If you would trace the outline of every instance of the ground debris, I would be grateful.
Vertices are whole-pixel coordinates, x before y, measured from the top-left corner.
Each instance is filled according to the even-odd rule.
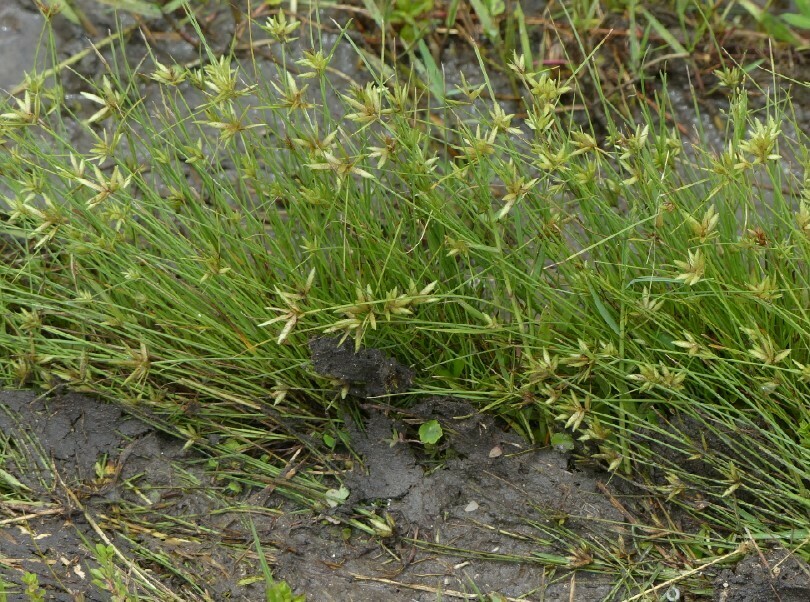
[[[770,601],[789,602],[805,602],[810,599],[810,566],[794,554],[783,548],[774,549],[751,553],[738,563],[733,570],[724,570],[714,579],[715,592],[714,601],[719,602],[766,602]]]
[[[365,348],[355,351],[353,342],[345,341],[341,343],[340,339],[332,337],[319,337],[309,340],[309,346],[314,369],[320,375],[343,382],[348,386],[348,391],[351,395],[362,398],[368,398],[397,393],[403,393],[411,387],[414,375],[412,370],[378,349]]]

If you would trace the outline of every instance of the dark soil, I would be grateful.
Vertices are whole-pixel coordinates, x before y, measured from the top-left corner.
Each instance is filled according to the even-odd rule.
[[[404,425],[372,411],[363,431],[352,432],[352,443],[364,459],[365,469],[354,470],[345,481],[351,492],[350,502],[393,516],[396,534],[379,545],[351,541],[347,543],[323,530],[315,543],[309,528],[290,533],[295,552],[278,555],[279,574],[319,600],[435,600],[438,592],[450,599],[458,594],[497,593],[510,598],[533,600],[568,600],[575,586],[577,601],[610,599],[611,579],[597,574],[553,569],[543,565],[541,554],[553,554],[563,559],[568,552],[543,540],[543,526],[565,523],[584,538],[605,538],[611,530],[615,534],[622,516],[596,488],[594,476],[569,470],[567,458],[553,451],[528,449],[518,438],[497,428],[492,419],[473,414],[470,405],[438,398],[416,407],[415,412],[438,418],[450,435],[454,457],[432,471],[417,461],[413,446],[403,443],[391,444],[392,430],[403,431]],[[335,566],[329,581],[323,581],[322,566]]]
[[[376,349],[365,349],[355,350],[354,341],[345,341],[332,337],[319,337],[310,340],[309,345],[313,366],[316,372],[326,377],[340,381],[351,395],[363,398],[367,398],[408,391],[412,383],[414,375],[412,370]]]
[[[722,571],[714,581],[716,590],[714,600],[718,602],[757,602],[767,600],[777,600],[781,602],[805,602],[810,599],[810,566],[797,558],[785,549],[775,549],[757,553],[752,553],[736,565],[735,569]]]
[[[95,544],[110,542],[149,574],[156,585],[155,599],[169,599],[169,588],[184,600],[199,600],[203,589],[216,599],[256,600],[262,597],[257,586],[238,586],[236,582],[246,574],[256,574],[255,559],[235,551],[230,541],[250,541],[244,529],[221,528],[221,520],[239,518],[227,513],[227,503],[214,496],[214,485],[199,466],[199,459],[187,455],[179,441],[164,436],[115,407],[90,397],[73,394],[46,396],[27,391],[3,391],[0,396],[0,470],[7,471],[28,488],[29,504],[0,501],[0,576],[5,582],[19,585],[24,571],[36,574],[48,600],[110,600],[110,594],[91,586],[89,569],[99,565],[89,551]],[[166,575],[149,555],[164,553],[180,571],[181,578]],[[9,592],[10,600],[24,600],[18,589]],[[98,462],[110,468],[104,471],[95,469]]]
[[[414,408],[412,416],[433,416],[442,423],[447,443],[433,459],[421,452],[421,446],[401,441],[391,446],[393,431],[407,432],[409,425],[372,409],[362,429],[352,429],[351,438],[363,462],[345,477],[350,502],[321,515],[297,509],[275,492],[247,491],[239,500],[223,497],[195,454],[183,451],[182,443],[162,435],[114,406],[86,396],[70,394],[46,396],[24,391],[4,391],[0,397],[0,467],[27,487],[31,504],[0,502],[0,577],[17,586],[9,599],[19,600],[22,572],[36,573],[50,600],[109,600],[109,594],[90,585],[89,569],[98,565],[90,547],[107,539],[147,574],[155,586],[154,599],[169,599],[168,590],[183,600],[260,600],[264,588],[249,524],[252,520],[274,574],[311,600],[372,601],[475,599],[476,594],[496,593],[517,600],[622,600],[632,593],[614,583],[615,576],[590,571],[608,568],[596,553],[590,566],[574,571],[576,542],[596,552],[622,539],[629,550],[642,542],[619,510],[623,503],[597,486],[604,475],[571,469],[568,457],[554,451],[527,448],[519,438],[500,429],[492,418],[473,414],[469,405],[446,399],[429,400]],[[706,591],[713,577],[716,601],[804,600],[810,598],[810,568],[784,551],[766,551],[765,562],[757,555],[748,556],[734,568],[703,577],[699,590]],[[365,509],[393,522],[394,534],[379,539],[345,527],[349,518],[361,518],[356,510]],[[154,560],[163,554],[180,570],[174,575]],[[95,463],[106,460],[109,471],[98,471]],[[685,599],[697,599],[681,584]],[[565,542],[552,534],[571,533]]]
[[[612,587],[609,578],[587,573],[556,572],[542,566],[537,553],[566,553],[538,539],[542,525],[564,521],[583,536],[604,537],[622,519],[606,498],[596,492],[594,476],[568,471],[566,458],[554,452],[527,450],[517,438],[496,428],[491,420],[470,415],[470,407],[457,402],[424,403],[416,411],[437,412],[451,434],[458,457],[429,474],[417,462],[408,444],[389,445],[394,422],[374,412],[362,432],[352,433],[367,470],[359,468],[346,478],[354,504],[393,516],[396,534],[388,539],[371,538],[356,530],[347,534],[337,520],[349,518],[350,510],[332,515],[297,514],[281,497],[251,492],[240,502],[265,506],[251,516],[277,578],[284,578],[311,600],[436,600],[436,592],[494,592],[521,599],[568,600],[571,587],[576,587],[578,600],[604,600]],[[252,539],[243,514],[231,511],[195,457],[183,451],[181,442],[165,437],[117,408],[90,397],[73,394],[47,396],[25,391],[6,391],[0,396],[3,468],[29,489],[33,505],[1,503],[2,578],[19,586],[24,571],[35,573],[51,600],[106,600],[109,595],[90,586],[89,569],[98,565],[89,549],[105,537],[162,585],[188,599],[225,599],[258,600],[260,586],[238,584],[243,578],[260,575],[254,554],[245,553]],[[147,551],[166,554],[183,572],[184,580],[167,574],[147,559]],[[95,463],[106,460],[111,469],[100,476]],[[495,447],[504,450],[499,457],[489,458]],[[459,411],[468,417],[453,418]]]

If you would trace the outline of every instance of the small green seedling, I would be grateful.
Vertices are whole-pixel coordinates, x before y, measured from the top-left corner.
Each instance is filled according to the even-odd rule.
[[[325,499],[328,505],[332,508],[336,507],[344,503],[348,498],[350,494],[349,489],[342,485],[340,488],[327,490],[325,494]]]
[[[420,427],[418,432],[420,441],[427,446],[428,445],[435,445],[440,440],[443,435],[443,429],[436,419],[423,423]]]
[[[551,437],[551,446],[557,451],[561,453],[566,453],[572,451],[574,448],[574,440],[570,434],[563,432],[553,433]]]

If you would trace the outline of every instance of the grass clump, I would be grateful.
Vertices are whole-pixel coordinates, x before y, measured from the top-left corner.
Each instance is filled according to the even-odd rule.
[[[292,45],[300,24],[279,12],[263,24],[263,34],[276,42],[275,72],[258,62],[203,51],[199,66],[165,65],[152,56],[135,68],[119,60],[96,80],[83,80],[79,106],[65,102],[60,83],[30,75],[26,92],[0,109],[5,216],[0,282],[0,373],[6,384],[66,385],[112,398],[210,454],[225,493],[270,483],[306,504],[324,506],[328,491],[320,476],[343,468],[321,441],[340,441],[340,388],[311,370],[308,339],[325,332],[386,351],[418,371],[416,395],[461,396],[504,419],[535,444],[563,440],[616,474],[692,512],[731,549],[739,537],[775,538],[795,547],[808,537],[810,326],[807,264],[810,257],[810,190],[806,136],[792,118],[790,97],[769,89],[764,109],[749,108],[746,75],[725,70],[722,77],[731,84],[724,142],[716,148],[641,108],[628,120],[603,98],[601,120],[579,111],[581,76],[591,73],[589,61],[567,80],[514,54],[508,66],[523,92],[513,108],[499,101],[488,81],[452,90],[440,105],[416,79],[375,78],[342,89],[330,78],[332,51],[315,41],[300,54]],[[664,84],[657,102],[670,109]],[[294,479],[286,462],[295,457]]]

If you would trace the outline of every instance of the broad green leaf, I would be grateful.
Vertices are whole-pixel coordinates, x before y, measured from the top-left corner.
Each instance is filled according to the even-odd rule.
[[[782,19],[789,24],[795,27],[802,29],[810,29],[810,15],[790,14],[782,15]]]
[[[349,489],[342,485],[339,489],[329,489],[325,494],[326,501],[329,506],[333,508],[339,506],[347,500],[350,494]]]

